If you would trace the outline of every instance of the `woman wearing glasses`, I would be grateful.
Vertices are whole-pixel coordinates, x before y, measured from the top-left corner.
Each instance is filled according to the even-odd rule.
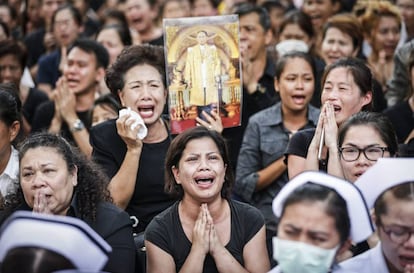
[[[361,111],[371,110],[372,106],[372,74],[369,68],[361,60],[354,58],[342,58],[326,67],[321,82],[322,87],[321,100],[322,105],[321,112],[316,129],[308,129],[300,131],[293,135],[285,153],[288,170],[288,174],[290,179],[302,172],[306,170],[322,170],[338,177],[343,177],[342,168],[340,163],[337,142],[338,127],[348,119],[352,115]]]
[[[385,157],[392,157],[396,156],[398,149],[397,137],[392,124],[386,116],[380,113],[368,112],[359,112],[343,123],[339,130],[338,137],[338,144],[340,156],[340,161],[345,179],[351,182],[355,182],[358,178],[380,158]]]
[[[380,242],[372,249],[340,264],[340,269],[334,273],[361,272],[392,273],[410,273],[414,272],[414,205],[414,158],[385,158],[380,160],[361,177],[355,184],[363,194],[369,208],[374,208],[375,214],[375,224]]]
[[[377,162],[378,159],[384,157],[394,157],[397,153],[398,147],[396,135],[392,125],[388,118],[384,115],[380,113],[368,112],[363,111],[355,114],[342,124],[339,129],[338,138],[338,147],[340,158],[340,163],[345,179],[353,183],[366,171]],[[342,260],[351,256],[355,256],[367,250],[379,240],[375,235],[368,240],[352,246],[349,252],[341,256]]]

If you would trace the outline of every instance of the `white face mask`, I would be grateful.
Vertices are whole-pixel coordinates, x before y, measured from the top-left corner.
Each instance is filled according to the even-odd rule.
[[[331,267],[338,249],[339,245],[331,249],[325,249],[300,242],[279,239],[278,237],[273,237],[273,257],[278,263],[283,273],[297,273],[302,272],[323,273],[327,273]]]

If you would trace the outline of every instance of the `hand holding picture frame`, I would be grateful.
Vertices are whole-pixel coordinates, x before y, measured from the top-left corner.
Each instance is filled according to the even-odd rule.
[[[224,128],[229,127],[239,126],[241,122],[242,100],[242,83],[240,77],[239,25],[237,15],[228,15],[224,16],[200,17],[170,19],[163,19],[167,78],[167,83],[169,95],[169,109],[171,132],[177,134],[191,127],[197,126],[197,117],[206,122],[205,114],[212,116],[217,112]]]

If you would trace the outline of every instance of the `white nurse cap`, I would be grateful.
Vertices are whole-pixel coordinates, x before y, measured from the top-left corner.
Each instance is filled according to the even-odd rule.
[[[299,187],[307,183],[312,183],[321,185],[330,188],[336,192],[346,201],[348,213],[351,225],[350,235],[352,240],[355,242],[361,242],[370,236],[373,232],[373,227],[368,209],[364,199],[358,188],[351,183],[342,179],[321,172],[311,171],[306,171],[296,176],[285,185],[273,201],[273,211],[277,217],[280,217],[286,198],[295,190]]]

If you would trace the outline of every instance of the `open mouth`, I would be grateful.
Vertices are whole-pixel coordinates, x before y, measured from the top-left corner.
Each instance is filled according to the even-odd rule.
[[[360,177],[364,172],[357,172],[359,173],[355,173],[354,176],[356,177]]]
[[[305,102],[306,96],[302,95],[296,95],[292,96],[293,101],[298,104],[303,104]]]
[[[337,105],[333,105],[334,110],[335,114],[341,111],[341,107]]]
[[[328,59],[332,62],[334,62],[341,58],[343,56],[336,56],[328,55]]]
[[[154,106],[141,106],[143,107],[138,107],[138,111],[142,118],[149,117],[153,115],[154,111]]]
[[[399,256],[400,264],[404,266],[410,264],[414,264],[414,257],[412,256]]]
[[[79,81],[78,80],[70,79],[72,80],[68,79],[67,84],[69,88],[73,88],[77,86],[79,83]]]
[[[140,17],[135,17],[137,18],[134,18],[131,20],[132,24],[137,25],[141,24],[143,21],[144,20]]]
[[[214,180],[214,178],[212,177],[202,177],[198,178],[195,178],[195,180],[196,184],[200,185],[201,184],[212,184]]]
[[[68,84],[75,84],[79,83],[79,80],[71,78],[68,78],[67,80]]]
[[[315,24],[319,25],[320,24],[322,20],[322,16],[318,14],[314,15],[311,15],[311,17],[310,15],[312,23],[315,25]]]

